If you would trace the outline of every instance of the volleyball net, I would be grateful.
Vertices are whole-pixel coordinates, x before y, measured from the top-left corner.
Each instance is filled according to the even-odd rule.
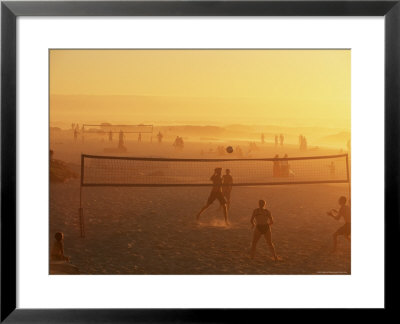
[[[146,125],[142,124],[134,125],[124,125],[102,124],[96,125],[94,124],[82,124],[82,130],[85,134],[101,134],[118,133],[122,132],[126,134],[133,133],[142,133],[144,134],[149,133],[153,133],[153,125]]]
[[[228,168],[233,179],[233,186],[252,186],[275,185],[303,184],[348,183],[350,188],[350,168],[347,154],[323,156],[280,158],[236,159],[183,159],[161,158],[150,158],[88,155],[84,154],[81,157],[81,176],[80,199],[79,218],[81,237],[85,237],[85,226],[82,202],[82,187],[165,187],[212,186],[211,177],[217,168],[221,168],[223,175]]]
[[[221,168],[224,175],[228,168],[233,179],[233,186],[246,186],[292,184],[343,183],[350,183],[350,168],[347,154],[338,155],[303,157],[277,158],[239,159],[188,159],[154,158],[81,155],[81,186],[125,186],[130,187],[195,186],[209,186],[213,184],[210,179],[216,168]]]

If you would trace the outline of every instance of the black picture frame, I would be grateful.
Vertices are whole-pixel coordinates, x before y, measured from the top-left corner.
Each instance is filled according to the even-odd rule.
[[[398,253],[400,225],[399,212],[399,182],[400,76],[400,0],[388,1],[269,1],[261,1],[89,1],[2,1],[1,6],[1,320],[7,323],[80,323],[99,322],[103,323],[154,322],[238,322],[242,315],[254,319],[266,316],[267,310],[238,310],[217,309],[211,310],[175,309],[16,309],[16,287],[16,165],[17,161],[16,152],[16,77],[16,43],[17,39],[16,20],[19,16],[385,16],[385,188],[385,311],[396,310],[397,304],[396,299],[399,277],[395,264]]]

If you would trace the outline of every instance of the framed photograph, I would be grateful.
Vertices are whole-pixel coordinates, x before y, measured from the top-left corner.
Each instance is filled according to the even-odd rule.
[[[396,255],[399,233],[398,183],[399,147],[399,109],[400,5],[398,1],[128,1],[124,2],[4,1],[1,7],[2,42],[1,147],[2,156],[1,241],[1,322],[231,322],[242,316],[263,316],[268,309],[393,309],[395,300],[390,297],[398,283],[391,256]]]

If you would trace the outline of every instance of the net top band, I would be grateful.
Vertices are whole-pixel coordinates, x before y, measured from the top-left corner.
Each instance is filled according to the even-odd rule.
[[[280,161],[303,160],[324,159],[335,158],[348,157],[347,153],[343,154],[333,155],[318,156],[300,157],[274,158],[276,157],[270,158],[253,158],[249,159],[247,158],[213,159],[199,159],[191,158],[193,159],[172,158],[150,157],[133,157],[111,156],[97,155],[81,154],[81,158],[106,159],[131,160],[150,161],[164,161],[187,162],[217,162],[240,161]]]

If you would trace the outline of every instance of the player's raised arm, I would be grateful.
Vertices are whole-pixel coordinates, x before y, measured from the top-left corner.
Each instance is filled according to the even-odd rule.
[[[337,217],[335,217],[339,220],[342,216],[344,219],[344,211],[342,207],[341,210],[340,208],[338,214],[337,212]]]
[[[333,210],[333,211],[336,215],[335,217],[333,213],[332,217],[333,215],[333,219],[334,217],[337,221],[338,220],[343,216],[341,210],[339,210],[339,213],[337,210]]]
[[[339,220],[341,216],[339,212],[335,209],[331,209],[333,210],[327,212],[328,215],[337,220]]]

